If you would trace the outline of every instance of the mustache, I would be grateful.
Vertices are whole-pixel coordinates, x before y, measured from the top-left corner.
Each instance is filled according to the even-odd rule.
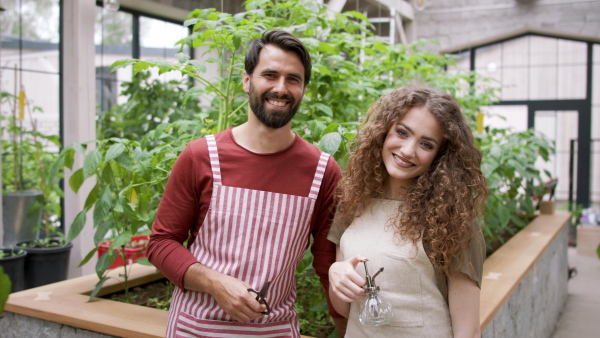
[[[270,98],[286,100],[291,101],[289,102],[293,105],[295,102],[294,97],[289,94],[278,95],[272,92],[267,92],[262,95],[262,99]]]

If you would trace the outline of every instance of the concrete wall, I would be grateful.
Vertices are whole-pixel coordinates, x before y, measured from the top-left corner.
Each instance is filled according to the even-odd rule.
[[[4,312],[3,316],[0,320],[0,330],[2,338],[20,338],[25,337],[48,338],[60,337],[63,338],[107,338],[112,336],[73,327],[45,320],[9,312]]]
[[[438,41],[440,45],[429,44],[428,48],[435,50],[445,49],[484,39],[524,27],[533,27],[573,34],[595,37],[600,37],[600,1],[593,0],[425,0],[426,8],[421,11],[416,11],[417,37],[421,39],[431,39]]]
[[[568,297],[567,281],[568,265],[567,249],[568,237],[568,228],[566,225],[549,245],[538,261],[534,265],[501,308],[483,331],[482,338],[503,337],[551,337]]]

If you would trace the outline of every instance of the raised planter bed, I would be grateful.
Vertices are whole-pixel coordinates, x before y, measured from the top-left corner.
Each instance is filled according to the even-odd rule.
[[[538,216],[527,226],[485,260],[481,296],[480,319],[483,337],[551,337],[568,296],[567,284],[568,280],[568,227],[569,213],[559,212],[552,215],[542,214]]]
[[[499,249],[485,261],[481,298],[481,325],[484,337],[550,337],[567,297],[567,231],[568,213],[556,213],[552,215],[541,215]],[[103,299],[86,302],[97,281],[97,275],[90,275],[11,294],[5,308],[4,318],[0,319],[0,331],[3,337],[35,337],[42,330],[48,335],[64,335],[71,331],[79,337],[163,337],[168,315],[167,311],[160,310]],[[130,282],[132,286],[146,284],[164,277],[153,268],[133,263]],[[116,280],[109,280],[100,295],[115,293],[121,289]],[[119,271],[113,271],[115,277]]]

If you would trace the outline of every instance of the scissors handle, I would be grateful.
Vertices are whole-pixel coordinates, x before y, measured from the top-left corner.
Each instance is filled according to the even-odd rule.
[[[251,288],[247,288],[248,292],[252,292],[256,294],[257,295],[255,299],[261,304],[265,305],[267,309],[266,311],[260,312],[265,315],[269,315],[271,311],[270,308],[269,304],[266,301],[263,294],[260,292]]]

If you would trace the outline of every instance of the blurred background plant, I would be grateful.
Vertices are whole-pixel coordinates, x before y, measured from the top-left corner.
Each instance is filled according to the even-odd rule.
[[[7,108],[1,116],[3,122],[0,130],[2,141],[2,190],[4,194],[18,195],[39,191],[41,195],[39,200],[35,202],[27,212],[31,214],[41,212],[41,220],[34,226],[33,231],[40,231],[39,239],[33,232],[28,239],[37,239],[30,244],[40,247],[64,245],[64,236],[58,229],[60,225],[61,207],[60,198],[64,195],[60,185],[61,173],[52,171],[52,166],[57,158],[57,151],[60,147],[59,137],[55,135],[46,135],[38,131],[37,122],[33,113],[43,113],[42,108],[31,106],[25,97],[24,93],[17,96],[2,90],[1,95],[2,106]],[[5,213],[14,213],[16,210],[6,210]],[[28,119],[25,119],[24,113],[28,113]]]

